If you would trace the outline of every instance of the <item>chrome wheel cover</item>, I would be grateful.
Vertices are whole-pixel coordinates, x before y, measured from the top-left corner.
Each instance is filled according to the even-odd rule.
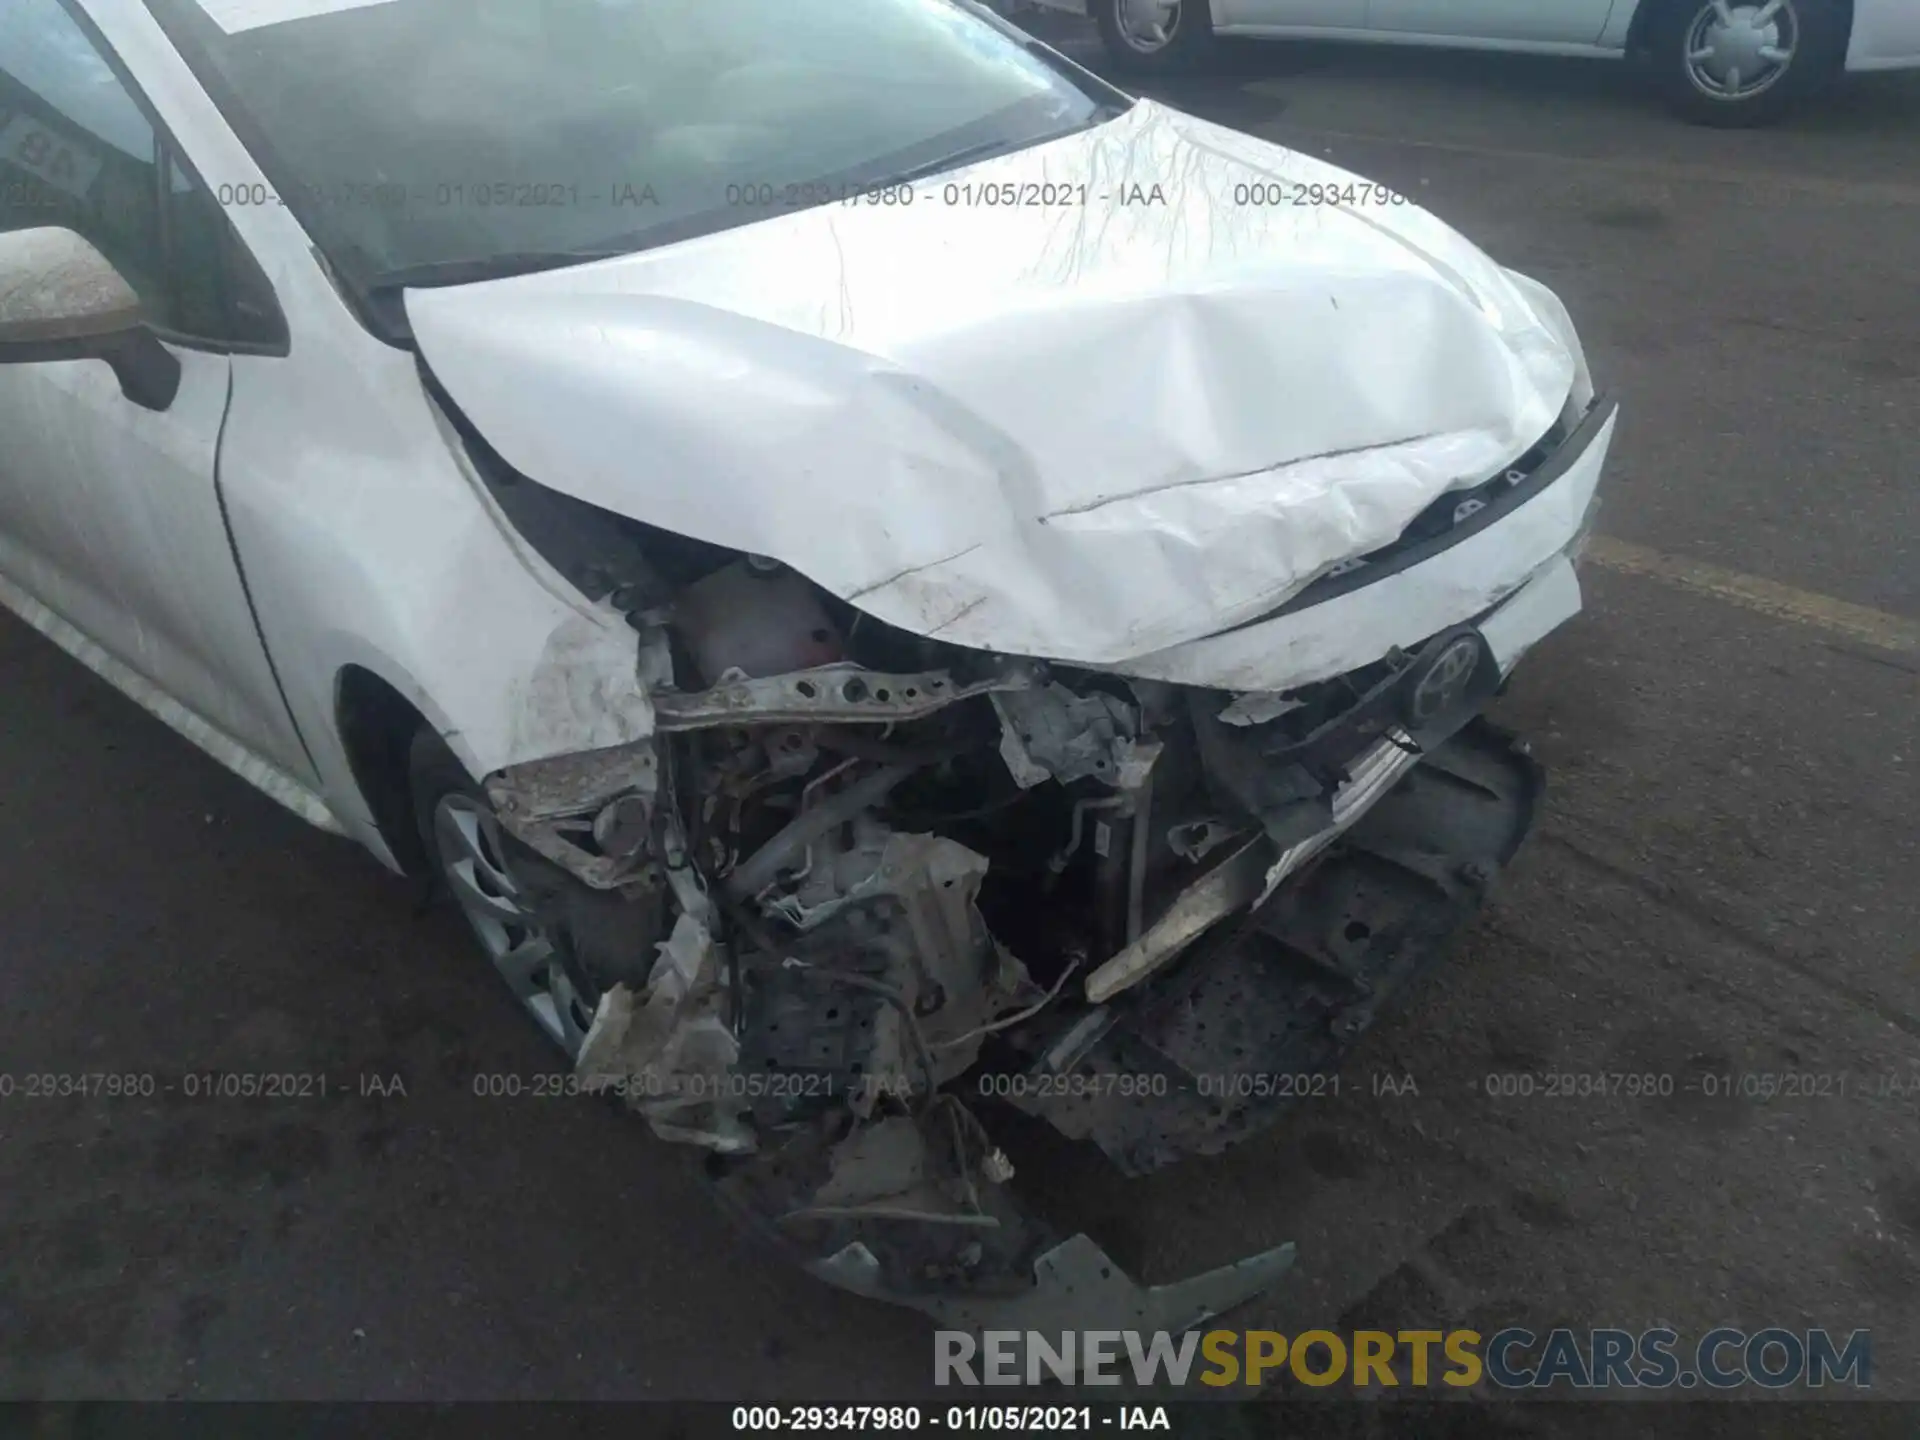
[[[1116,0],[1116,26],[1121,39],[1131,49],[1143,55],[1158,53],[1172,43],[1177,34],[1182,17],[1182,0]]]
[[[1714,0],[1702,8],[1685,34],[1685,61],[1689,81],[1698,92],[1714,101],[1735,102],[1753,99],[1776,85],[1791,69],[1802,37],[1794,0],[1763,0],[1759,3],[1734,5],[1728,0]]]

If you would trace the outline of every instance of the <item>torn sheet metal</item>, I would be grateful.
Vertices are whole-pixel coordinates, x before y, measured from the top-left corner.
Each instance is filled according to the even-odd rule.
[[[1088,1000],[1098,1005],[1129,989],[1177,958],[1193,941],[1228,915],[1264,903],[1287,880],[1341,837],[1419,763],[1423,753],[1405,729],[1395,728],[1349,765],[1347,776],[1333,792],[1326,826],[1275,854],[1255,840],[1246,844],[1178,897],[1143,935],[1089,974],[1084,985]],[[1483,636],[1502,675],[1531,645],[1578,610],[1581,597],[1571,564],[1562,556],[1544,568],[1485,622]],[[1171,843],[1192,845],[1186,835]]]
[[[488,778],[487,793],[503,826],[518,839],[598,890],[621,884],[648,861],[659,778],[658,754],[653,741],[642,742],[533,761],[505,769]]]
[[[993,695],[993,703],[1002,725],[1001,753],[1016,783],[1024,790],[1052,779],[1064,784],[1090,776],[1117,784],[1122,764],[1133,756],[1131,741],[1138,725],[1132,708],[1126,702],[1099,690],[1080,697],[1057,682],[1039,690]]]
[[[831,976],[848,968],[892,991],[901,1004],[874,1006],[852,1068],[892,1087],[944,1084],[967,1070],[999,1017],[1039,995],[1020,961],[995,942],[975,904],[988,861],[955,841],[939,836],[890,833],[869,822],[850,824],[851,841],[823,835],[791,893],[764,898],[766,909],[802,931],[777,957],[782,968],[820,968],[824,980],[817,997],[835,1011],[847,1010],[845,991],[831,989]],[[796,996],[782,1029],[802,1038],[834,1029]],[[809,1068],[805,1052],[777,1057],[788,1074]],[[767,988],[749,969],[750,993]]]
[[[1368,754],[1353,766],[1348,779],[1336,790],[1332,804],[1332,824],[1325,830],[1288,848],[1267,872],[1259,898],[1263,901],[1274,893],[1279,885],[1353,825],[1419,762],[1420,754],[1403,733],[1378,743]]]
[[[1342,560],[1386,545],[1441,493],[1499,474],[1559,419],[1584,367],[1563,313],[1414,204],[1249,205],[1248,185],[1353,181],[1325,164],[1145,101],[1102,127],[956,172],[967,181],[1087,185],[1088,203],[1072,211],[944,205],[940,179],[906,207],[826,205],[622,258],[483,284],[407,292],[407,310],[421,352],[463,411],[512,466],[547,486],[681,534],[782,560],[844,600],[904,630],[981,648],[1112,667],[1257,619]],[[1282,676],[1222,688],[1286,689]]]
[[[722,962],[705,925],[683,913],[668,940],[662,943],[643,998],[624,985],[612,988],[603,996],[576,1062],[575,1073],[590,1087],[607,1087],[623,1095],[662,1139],[698,1145],[722,1153],[741,1153],[755,1148],[755,1136],[743,1118],[748,1106],[742,1089],[731,1080],[740,1049],[726,1021],[726,988]]]
[[[1060,1016],[1032,1038],[1033,1075],[1078,1074],[1079,1084],[1033,1085],[1011,1102],[1069,1137],[1092,1141],[1128,1176],[1150,1173],[1197,1154],[1215,1154],[1270,1124],[1313,1090],[1267,1082],[1276,1077],[1331,1076],[1378,1018],[1406,998],[1441,960],[1490,893],[1537,818],[1545,777],[1513,737],[1477,720],[1437,747],[1319,862],[1258,910],[1218,927],[1172,967],[1129,994],[1082,1017]],[[1146,1072],[1169,1076],[1167,1097],[1150,1104],[1125,1094],[1117,1077]],[[1253,1080],[1226,1093],[1205,1079],[1223,1066]]]
[[[901,1221],[991,1229],[999,1228],[1000,1218],[968,1203],[967,1182],[956,1184],[952,1176],[941,1173],[919,1123],[905,1115],[893,1114],[859,1127],[832,1150],[829,1176],[805,1203],[779,1217],[783,1225],[806,1221]],[[993,1149],[982,1177],[995,1185],[1011,1177],[1012,1169],[1003,1152]]]

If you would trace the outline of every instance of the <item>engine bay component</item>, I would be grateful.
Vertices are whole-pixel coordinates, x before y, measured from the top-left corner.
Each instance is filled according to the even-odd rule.
[[[1250,839],[1176,899],[1145,934],[1103,964],[1086,981],[1086,997],[1097,1005],[1135,984],[1166,963],[1218,921],[1249,906],[1260,895],[1275,858],[1262,836]]]
[[[921,718],[974,695],[1028,689],[1034,682],[1034,668],[1016,661],[974,680],[963,680],[944,670],[920,674],[879,674],[855,664],[830,665],[791,675],[719,683],[707,690],[689,694],[667,693],[655,697],[656,720],[661,731],[682,731],[743,723],[894,722]]]
[[[881,767],[799,815],[731,873],[725,882],[728,892],[736,898],[753,898],[772,883],[782,865],[841,825],[851,823],[885,799],[889,793],[914,772],[914,767],[902,764]]]
[[[650,740],[632,744],[521,764],[496,773],[487,781],[487,794],[505,829],[540,856],[561,866],[594,889],[613,889],[643,874],[648,866],[659,777],[658,753]]]
[[[623,984],[605,993],[576,1062],[576,1073],[588,1087],[617,1086],[662,1139],[699,1144],[724,1154],[752,1149],[756,1139],[743,1122],[745,1103],[728,1081],[740,1053],[725,1002],[725,965],[705,925],[683,913],[668,940],[662,943],[643,996]]]
[[[1176,854],[1190,862],[1198,862],[1220,846],[1233,839],[1240,830],[1226,817],[1209,817],[1169,827],[1167,834],[1167,843]]]
[[[696,671],[709,685],[729,676],[756,679],[832,664],[844,658],[839,635],[816,589],[790,570],[744,560],[703,578],[682,592],[673,606],[672,628],[685,645]]]
[[[1198,1078],[1237,1069],[1324,1072],[1439,953],[1526,833],[1538,772],[1477,715],[1503,670],[1481,629],[1459,625],[1341,676],[1286,691],[1234,694],[965,650],[895,630],[822,595],[776,563],[721,557],[634,621],[656,720],[651,737],[604,751],[510,767],[487,782],[505,831],[554,876],[606,901],[553,900],[601,926],[581,953],[602,987],[577,1067],[584,1082],[621,1093],[660,1137],[706,1149],[716,1195],[820,1278],[960,1324],[1047,1328],[1130,1316],[1153,1328],[1178,1328],[1239,1302],[1286,1270],[1290,1246],[1159,1290],[1137,1286],[1085,1235],[1058,1236],[1021,1204],[1015,1166],[968,1078],[999,1071],[1076,1078],[1073,1085],[1015,1087],[1004,1103],[1097,1145],[1128,1174],[1230,1143],[1274,1117],[1271,1106],[1204,1095]],[[1123,1073],[1165,1077],[1150,1093],[1104,1081]],[[605,914],[629,925],[631,943],[607,942]]]
[[[998,693],[992,699],[1003,725],[1001,751],[1016,782],[1025,790],[1053,778],[1064,785],[1091,775],[1116,784],[1123,762],[1132,754],[1131,743],[1137,724],[1133,706],[1101,690],[1081,697],[1057,682],[1040,689]]]
[[[741,960],[743,1032],[748,1040],[741,1064],[746,1075],[802,1077],[802,1088],[851,1098],[856,1113],[869,1113],[875,1092],[923,1098],[972,1066],[988,1028],[999,1016],[1038,995],[1020,962],[993,941],[975,902],[988,863],[950,839],[888,834],[871,873],[806,913],[803,932],[783,942],[770,929],[742,917],[758,953]]]
[[[1508,735],[1479,720],[1430,753],[1331,845],[1327,854],[1256,907],[1192,944],[1174,968],[1078,1018],[1063,1016],[1020,1037],[1034,1074],[1065,1067],[1088,1078],[1084,1085],[1017,1089],[1012,1103],[1073,1138],[1092,1140],[1126,1174],[1146,1174],[1189,1155],[1215,1153],[1271,1124],[1287,1107],[1291,1094],[1254,1086],[1226,1096],[1199,1081],[1223,1068],[1248,1075],[1332,1075],[1357,1039],[1441,960],[1531,828],[1543,785],[1541,770]],[[1119,1098],[1119,1089],[1100,1076],[1165,1075],[1165,1099],[1150,1105]]]

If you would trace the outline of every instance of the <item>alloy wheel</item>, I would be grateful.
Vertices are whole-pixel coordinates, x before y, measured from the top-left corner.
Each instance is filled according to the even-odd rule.
[[[466,794],[446,794],[435,807],[433,831],[439,866],[449,890],[496,970],[544,1031],[570,1055],[577,1054],[592,1020],[592,1009],[575,986],[544,928],[526,906],[519,886],[507,868],[497,820],[482,802]]]

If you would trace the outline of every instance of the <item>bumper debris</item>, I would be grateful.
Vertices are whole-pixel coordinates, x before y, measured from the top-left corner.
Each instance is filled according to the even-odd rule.
[[[655,597],[631,617],[655,683],[655,734],[618,748],[502,770],[488,785],[504,828],[539,865],[651,924],[568,951],[596,1011],[577,1063],[583,1081],[622,1093],[661,1137],[707,1149],[716,1196],[823,1280],[969,1328],[1072,1329],[1093,1322],[1177,1331],[1242,1302],[1286,1273],[1290,1245],[1166,1287],[1141,1287],[1085,1235],[1058,1235],[1027,1212],[1000,1129],[1010,1106],[1100,1148],[1129,1175],[1231,1144],[1279,1117],[1288,1097],[1219,1083],[1226,1074],[1332,1075],[1360,1035],[1434,965],[1528,832],[1542,778],[1522,749],[1478,717],[1517,656],[1578,606],[1570,566],[1558,559],[1487,612],[1290,691],[1235,692],[971,651],[892,629],[758,558],[703,572],[685,609]],[[1070,1075],[1089,1084],[983,1086],[981,1077]],[[1149,1092],[1100,1077],[1156,1076]]]

